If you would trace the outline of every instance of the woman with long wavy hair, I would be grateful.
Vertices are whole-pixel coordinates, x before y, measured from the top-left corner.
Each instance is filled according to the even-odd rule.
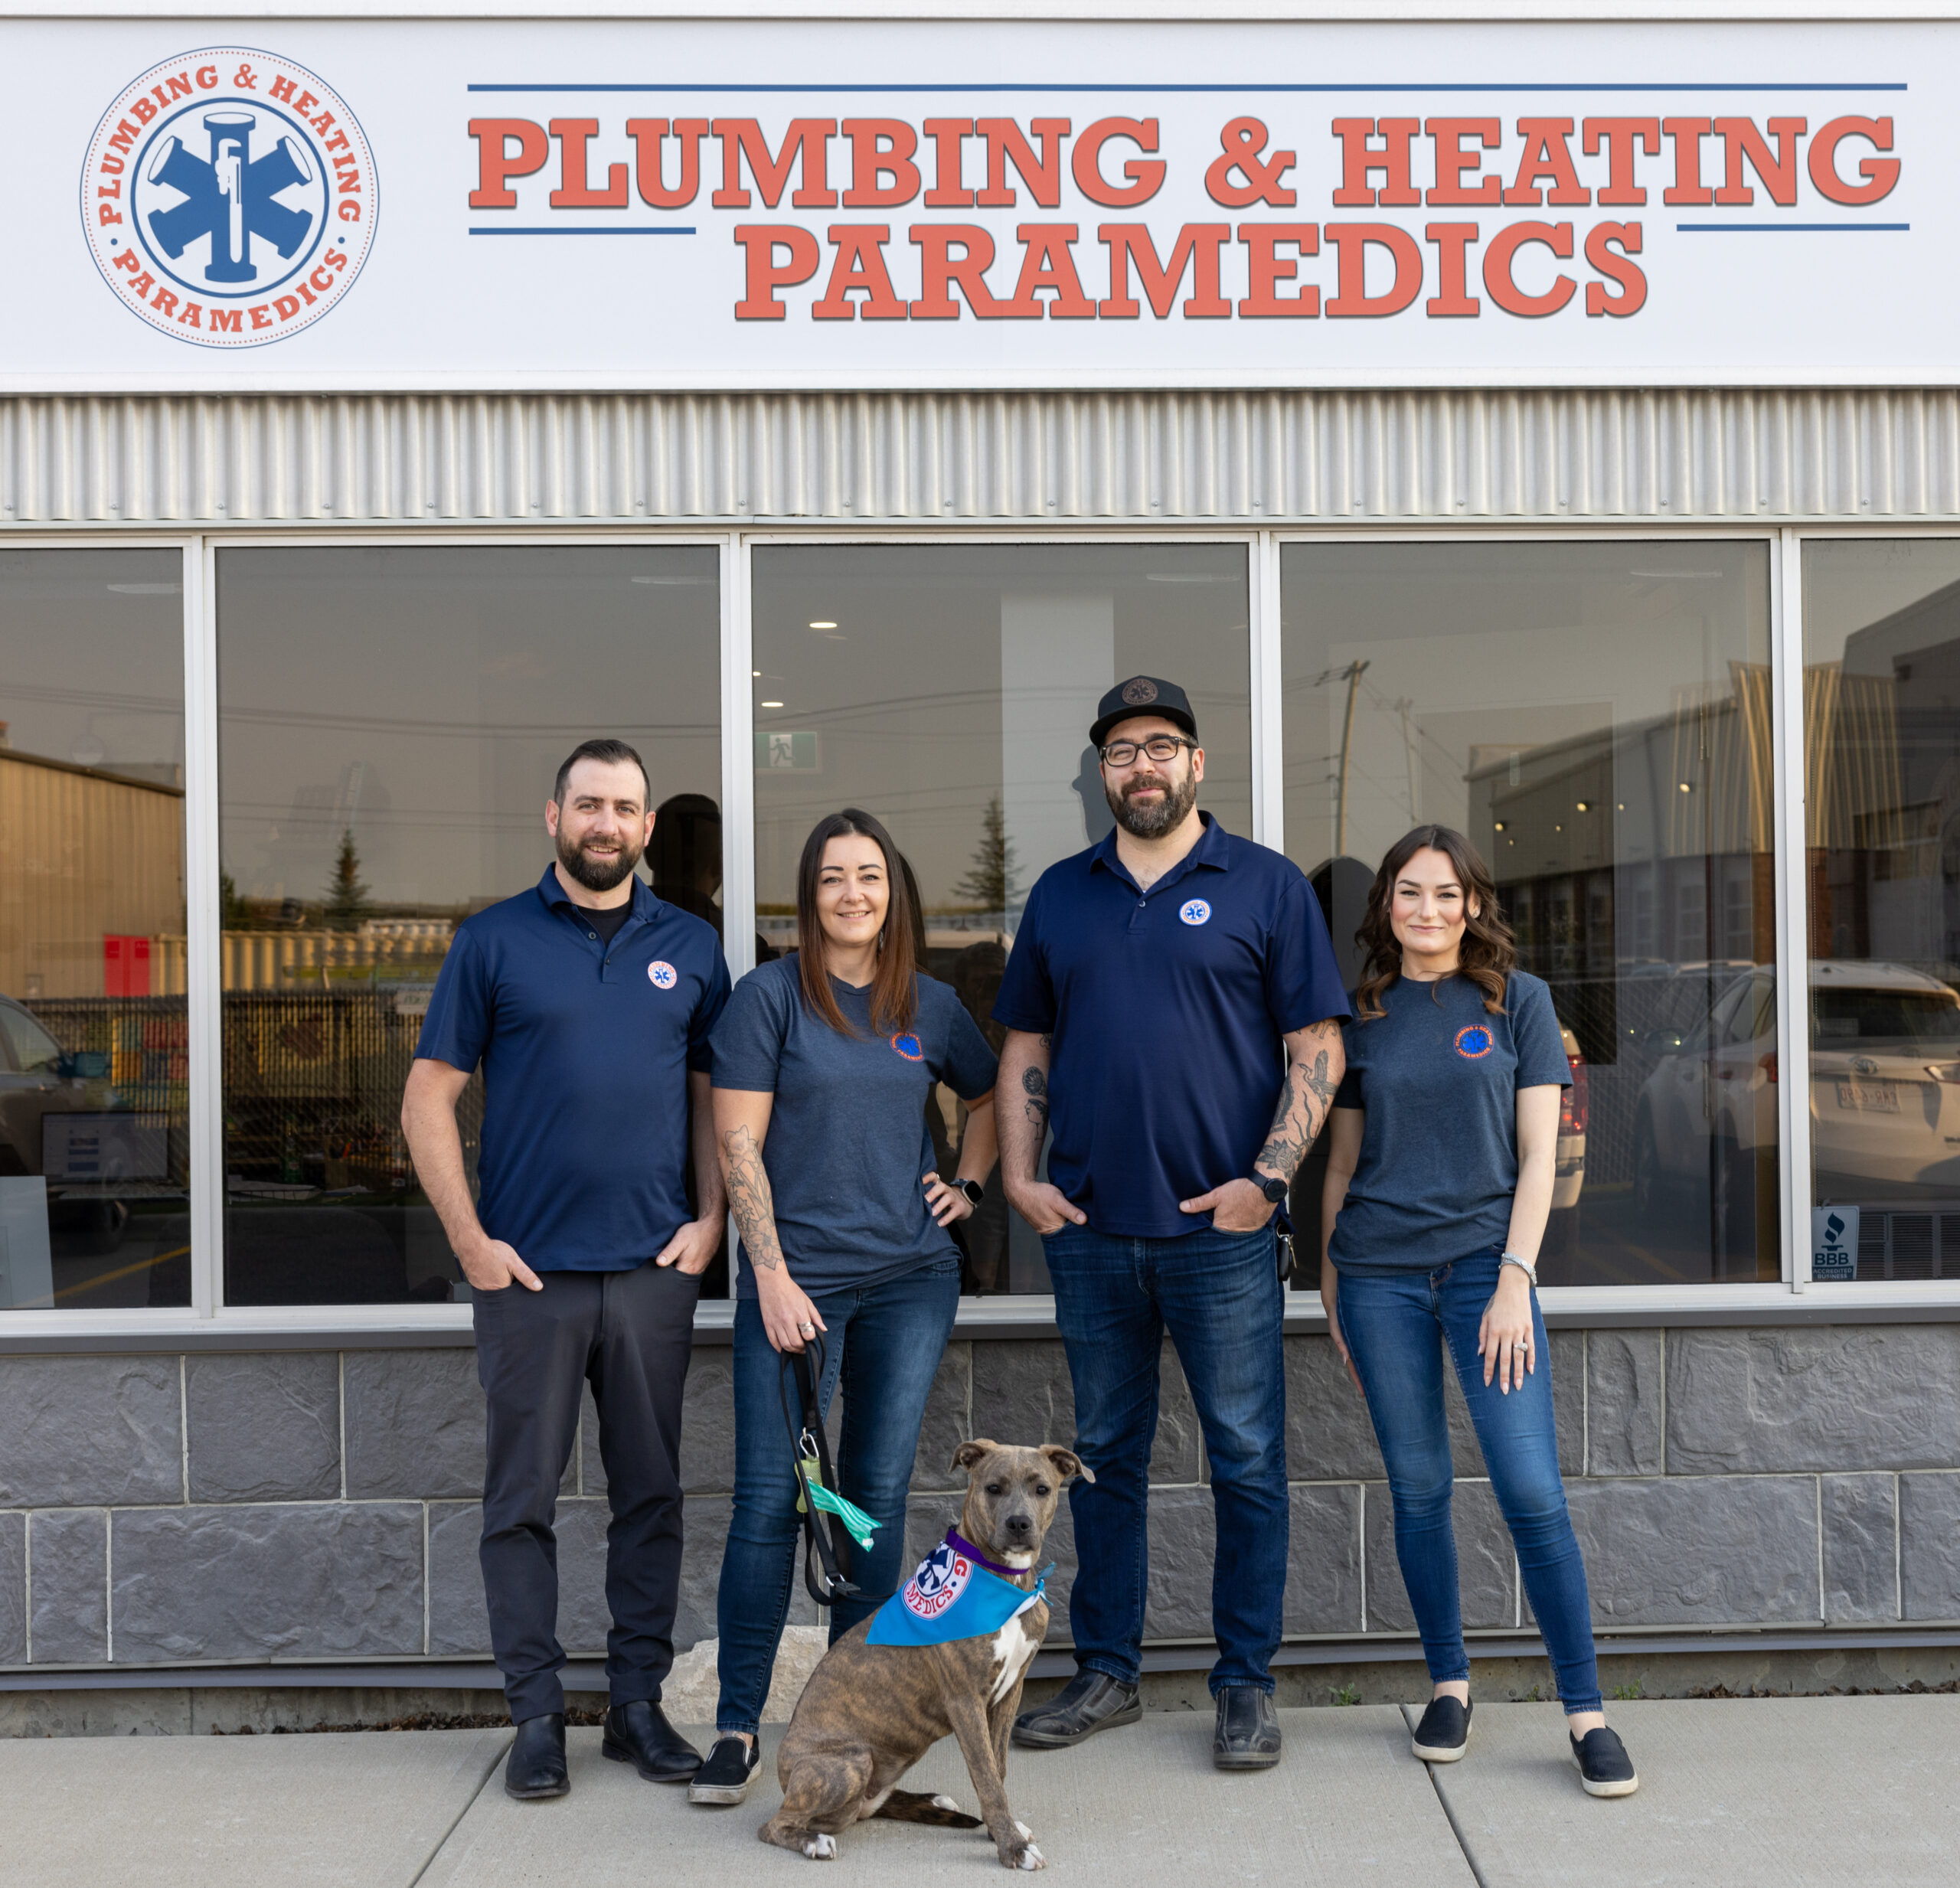
[[[841,1492],[878,1524],[871,1547],[855,1553],[849,1574],[863,1596],[831,1607],[832,1641],[876,1609],[901,1578],[906,1494],[925,1405],[952,1325],[960,1291],[960,1257],[948,1228],[970,1214],[995,1163],[995,1056],[952,988],[921,975],[911,873],[880,822],[848,808],[818,821],[803,848],[798,874],[799,950],[751,972],[737,986],[712,1035],[714,1128],[740,1243],[733,1341],[736,1445],[733,1501],[720,1579],[717,1739],[689,1789],[694,1802],[727,1805],[743,1800],[760,1758],[757,1731],[795,1583],[799,1492],[783,1411],[782,1358],[825,1335],[821,1406],[841,1387],[844,1413],[835,1469]],[[942,1082],[968,1106],[957,1178],[940,1178],[926,1113]]]
[[[1559,1475],[1547,1338],[1536,1295],[1535,1262],[1550,1208],[1561,1088],[1570,1070],[1547,985],[1515,967],[1516,951],[1488,868],[1461,833],[1432,825],[1408,833],[1383,860],[1357,937],[1367,954],[1344,1034],[1348,1067],[1329,1116],[1321,1290],[1334,1342],[1366,1399],[1391,1487],[1397,1558],[1424,1647],[1433,1694],[1412,1740],[1415,1756],[1428,1762],[1455,1762],[1466,1749],[1472,1710],[1451,1512],[1454,1472],[1444,1401],[1443,1350],[1452,1361],[1555,1675],[1583,1786],[1595,1796],[1625,1796],[1638,1788],[1633,1766],[1602,1712],[1586,1573]]]

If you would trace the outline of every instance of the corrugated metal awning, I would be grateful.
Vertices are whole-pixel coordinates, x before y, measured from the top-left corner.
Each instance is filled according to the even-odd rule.
[[[747,394],[21,397],[0,400],[0,524],[199,527],[316,524],[992,524],[1267,525],[1341,522],[1948,519],[1960,517],[1960,390],[1442,391],[1064,394]]]

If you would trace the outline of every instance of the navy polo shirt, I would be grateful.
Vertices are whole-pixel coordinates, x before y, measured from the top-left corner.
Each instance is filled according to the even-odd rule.
[[[485,1075],[478,1212],[485,1229],[538,1270],[631,1270],[655,1256],[689,1217],[684,1179],[689,1151],[687,1072],[710,1070],[709,1035],[729,996],[730,981],[720,942],[709,925],[662,900],[635,880],[629,917],[607,945],[547,869],[534,889],[476,913],[459,927],[439,976],[415,1053]]]
[[[1284,1081],[1283,1035],[1321,1020],[1348,1017],[1348,1001],[1317,900],[1302,873],[1282,855],[1229,834],[1207,814],[1202,839],[1145,893],[1118,858],[1116,835],[1044,871],[1031,893],[992,1014],[1006,1027],[1050,1036],[1049,1178],[1102,1233],[1124,1236],[1175,1238],[1210,1224],[1210,1215],[1181,1213],[1178,1203],[1249,1174],[1267,1137]]]

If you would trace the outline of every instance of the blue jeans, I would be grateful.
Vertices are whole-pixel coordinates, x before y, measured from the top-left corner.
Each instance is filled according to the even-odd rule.
[[[1162,1338],[1168,1330],[1192,1391],[1209,1458],[1216,1524],[1212,1622],[1220,1654],[1209,1679],[1213,1695],[1231,1686],[1273,1690],[1269,1663],[1280,1641],[1290,1511],[1285,1459],[1282,1305],[1272,1230],[1240,1234],[1203,1228],[1174,1240],[1121,1237],[1068,1226],[1043,1240],[1076,1403],[1075,1450],[1097,1478],[1073,1481],[1069,1491],[1079,1569],[1069,1603],[1078,1665],[1133,1685],[1138,1683],[1148,1583],[1148,1472],[1158,1413],[1158,1369]]]
[[[1436,1269],[1390,1277],[1341,1273],[1336,1298],[1338,1320],[1364,1388],[1392,1491],[1397,1557],[1433,1681],[1468,1680],[1470,1670],[1462,1628],[1458,1570],[1451,1515],[1453,1471],[1445,1409],[1442,1350],[1450,1351],[1498,1501],[1514,1541],[1525,1592],[1543,1635],[1566,1712],[1598,1710],[1600,1700],[1584,1565],[1570,1519],[1558,1466],[1548,1344],[1534,1292],[1531,1298],[1536,1370],[1507,1396],[1485,1382],[1477,1344],[1480,1321],[1498,1283],[1501,1248],[1488,1248]]]
[[[831,1642],[874,1611],[911,1570],[905,1563],[906,1498],[925,1406],[953,1324],[959,1295],[959,1261],[952,1256],[871,1286],[814,1298],[825,1326],[826,1369],[818,1393],[825,1413],[841,1382],[844,1396],[842,1432],[835,1466],[841,1493],[880,1524],[871,1551],[852,1548],[850,1576],[864,1596],[830,1608]],[[800,1576],[801,1519],[795,1511],[798,1489],[782,1400],[785,1388],[793,1413],[796,1391],[766,1336],[756,1301],[739,1300],[733,1333],[737,1457],[733,1509],[719,1579],[719,1733],[757,1732],[792,1596]]]

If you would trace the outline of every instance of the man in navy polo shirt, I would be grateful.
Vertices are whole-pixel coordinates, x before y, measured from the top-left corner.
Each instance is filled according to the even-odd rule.
[[[460,926],[436,984],[404,1096],[403,1123],[417,1171],[472,1289],[479,1371],[488,1406],[481,1563],[494,1650],[518,1731],[505,1771],[506,1791],[523,1798],[567,1793],[554,1514],[590,1380],[608,1483],[608,1709],[603,1751],[655,1781],[685,1782],[700,1755],[668,1724],[658,1702],[670,1666],[683,1543],[678,1448],[699,1277],[718,1249],[726,1200],[713,1143],[708,1040],[730,988],[720,944],[710,926],[655,897],[634,874],[654,825],[645,766],[623,742],[585,742],[561,766],[544,820],[557,857],[534,888],[477,913]],[[485,1074],[478,1201],[472,1204],[455,1114],[456,1102],[479,1062]],[[688,1205],[684,1173],[691,1153],[697,1207]]]
[[[1079,1568],[1070,1604],[1079,1671],[1060,1695],[1017,1719],[1017,1743],[1055,1748],[1137,1718],[1147,1573],[1147,1470],[1157,1419],[1160,1345],[1168,1329],[1189,1383],[1204,1436],[1214,1503],[1215,1763],[1227,1770],[1269,1768],[1281,1754],[1269,1662],[1280,1640],[1290,1519],[1285,1453],[1282,1313],[1272,1214],[1325,1117],[1344,1067],[1339,1024],[1349,1012],[1318,903],[1300,871],[1279,854],[1228,834],[1194,804],[1205,759],[1185,692],[1163,679],[1137,675],[1106,694],[1090,732],[1116,829],[1097,845],[1044,872],[1031,895],[992,1014],[1009,1031],[999,1070],[1001,1164],[1007,1198],[1043,1238],[1075,1392],[1077,1453],[1095,1472],[1070,1491]],[[1044,1134],[1053,1131],[1046,1182],[1036,1177]]]

